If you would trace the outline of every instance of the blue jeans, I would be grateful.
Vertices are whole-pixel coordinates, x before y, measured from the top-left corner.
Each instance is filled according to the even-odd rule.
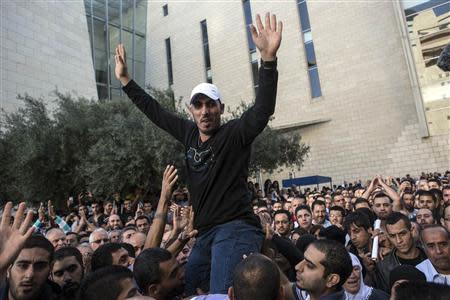
[[[243,259],[243,255],[260,252],[264,236],[261,229],[248,224],[241,220],[235,220],[214,227],[200,236],[196,241],[187,262],[185,274],[186,282],[186,295],[192,295],[196,293],[196,287],[213,294],[227,294],[228,289],[232,283],[233,272],[236,265]]]

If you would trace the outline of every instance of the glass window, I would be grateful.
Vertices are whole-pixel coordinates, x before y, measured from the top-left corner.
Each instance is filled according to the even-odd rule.
[[[206,20],[202,20],[204,21],[201,21],[201,25],[202,37],[203,44],[207,44],[208,42],[208,38],[207,25]]]
[[[110,90],[110,96],[111,100],[118,100],[122,99],[121,95],[121,91],[120,88],[113,88],[113,86]]]
[[[96,81],[99,82],[107,84],[105,83],[109,82],[107,80],[107,71],[108,67],[107,62],[106,51],[103,51],[96,49],[94,51],[95,66],[96,76]]]
[[[212,76],[212,72],[210,68],[209,67],[206,71],[206,76],[208,84],[209,83],[213,83]]]
[[[313,67],[315,68],[310,68],[308,71],[310,81],[311,93],[311,97],[314,98],[320,97],[322,95],[321,88],[318,71],[317,67]]]
[[[115,61],[114,54],[111,54],[110,59],[110,64],[111,64],[109,69],[110,75],[110,85],[116,87],[121,87],[121,86],[120,82],[116,79],[115,74]],[[128,72],[131,72],[131,67],[130,65],[130,71]]]
[[[93,15],[100,18],[104,20],[106,20],[106,1],[104,0],[92,0],[92,7]]]
[[[144,88],[145,84],[145,63],[137,61],[136,60],[134,64],[135,66],[135,76],[134,78],[137,83],[143,88]]]
[[[91,8],[91,0],[84,0],[85,12],[88,15],[92,15]]]
[[[415,13],[421,12],[428,9],[435,7],[448,1],[448,0],[404,0],[400,1],[403,2],[403,6],[405,9],[405,15],[408,16]],[[449,5],[448,2],[447,5]]]
[[[93,40],[94,44],[94,48],[104,51],[106,55],[106,41],[105,22],[94,19],[94,38]]]
[[[145,35],[146,31],[147,17],[147,0],[136,0],[136,5],[135,26],[135,30]]]
[[[134,76],[134,64],[132,58],[129,56],[128,55],[126,59],[127,63],[128,71],[131,75],[133,78]]]
[[[113,54],[115,53],[115,49],[116,47],[120,42],[120,30],[119,28],[112,25],[110,25],[109,28],[109,38],[110,44],[109,42],[110,49],[110,53]],[[128,50],[127,48],[126,50]]]
[[[309,68],[316,65],[316,60],[314,46],[313,42],[309,42],[311,43],[306,43],[305,46],[306,55],[308,66]]]
[[[312,41],[312,33],[309,29],[307,32],[306,30],[303,34],[304,43],[307,43]]]
[[[248,0],[244,0],[243,3],[244,14],[246,27],[247,38],[249,46],[249,50],[253,50],[256,49],[255,45],[252,38],[250,26],[248,25],[252,24],[252,14],[251,10],[250,1]]]
[[[433,13],[434,11],[435,16],[438,16],[437,17],[445,14],[449,12],[450,10],[450,2],[448,2],[446,3],[441,5],[433,8]]]
[[[306,0],[302,2],[298,3],[298,9],[300,18],[301,28],[302,31],[308,30],[311,28],[309,18],[309,17]]]
[[[450,11],[450,2],[441,0],[429,1],[421,1],[401,0],[403,6],[406,19],[406,25],[409,32],[409,39],[421,92],[427,122],[430,135],[445,134],[449,134],[450,123],[446,116],[448,115],[450,99],[450,90],[446,82],[447,74],[436,66],[437,58],[450,39],[449,25]]]
[[[165,39],[166,49],[167,64],[168,70],[168,79],[169,85],[172,85],[173,83],[173,75],[172,68],[171,47],[170,38]]]
[[[145,60],[146,42],[145,38],[138,35],[135,35],[135,48],[134,59],[139,61],[144,62]]]
[[[109,24],[114,24],[118,26],[120,26],[120,1],[108,1],[108,16]]]
[[[132,33],[125,30],[122,30],[122,43],[124,46],[127,52],[128,57],[133,57],[133,43],[132,45],[133,39],[133,35]]]
[[[249,46],[249,50],[251,51],[256,49],[256,47],[253,41],[252,35],[251,34],[251,30],[249,26],[247,26],[247,38]]]
[[[122,26],[131,29],[133,28],[134,7],[134,0],[122,0]]]
[[[247,25],[252,24],[252,14],[251,10],[250,1],[248,0],[244,0],[243,3],[245,18],[246,23]]]
[[[106,85],[103,85],[97,84],[97,91],[99,100],[108,100],[108,89]]]
[[[258,63],[259,62],[255,61],[251,63],[252,69],[252,73],[254,86],[258,86],[258,72],[259,74],[258,69]]]
[[[162,8],[163,8],[163,16],[167,16],[168,14],[168,4],[164,4]]]
[[[256,51],[257,50],[254,50],[250,52],[250,58],[252,62],[253,62],[258,60],[258,55]]]
[[[204,48],[204,56],[205,68],[209,68],[211,67],[210,56],[209,49],[208,45],[206,45],[202,48]]]

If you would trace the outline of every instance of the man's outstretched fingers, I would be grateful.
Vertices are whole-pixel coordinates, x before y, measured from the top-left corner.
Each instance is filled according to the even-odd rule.
[[[20,203],[16,212],[14,219],[13,226],[12,228],[15,229],[19,229],[20,225],[22,222],[23,217],[25,208],[25,203],[23,202],[21,203]]]
[[[270,30],[271,29],[270,18],[270,13],[267,12],[265,16],[265,28],[266,30]]]
[[[12,203],[13,202],[9,202],[5,205],[4,210],[2,216],[1,226],[0,229],[4,229],[8,227],[9,227],[11,217]]]
[[[277,15],[273,14],[271,16],[271,28],[273,31],[277,31],[277,23],[276,16]]]
[[[265,29],[264,28],[264,27],[262,23],[261,18],[259,14],[257,14],[256,19],[256,24],[259,32],[260,32]]]
[[[19,229],[19,230],[21,234],[25,235],[26,238],[30,237],[31,235],[34,231],[34,227],[30,227],[31,224],[33,219],[33,215],[34,215],[33,211],[29,210],[25,218],[24,223],[23,221]]]

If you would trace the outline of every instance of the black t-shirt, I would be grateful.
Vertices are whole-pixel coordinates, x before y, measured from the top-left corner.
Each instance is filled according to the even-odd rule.
[[[259,219],[253,214],[247,186],[248,169],[252,143],[256,137],[266,126],[270,117],[274,113],[276,96],[278,74],[276,68],[276,62],[266,63],[261,64],[259,75],[259,90],[254,105],[243,114],[240,119],[233,120],[223,125],[205,142],[201,144],[198,128],[194,122],[179,117],[164,109],[150,96],[137,85],[134,81],[130,81],[123,89],[128,96],[140,110],[144,112],[154,124],[168,132],[185,146],[185,165],[187,176],[187,184],[195,214],[194,226],[201,234],[215,226],[237,219],[241,219],[252,225],[260,226]]]
[[[400,258],[397,254],[397,258],[402,265],[407,265],[416,266],[423,261],[427,259],[426,255],[422,252],[424,251],[419,251],[419,255],[415,258],[411,259],[406,259]]]

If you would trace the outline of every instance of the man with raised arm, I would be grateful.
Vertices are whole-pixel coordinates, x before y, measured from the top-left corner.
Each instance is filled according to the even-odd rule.
[[[151,121],[184,144],[187,178],[187,182],[195,215],[194,226],[200,233],[190,256],[186,272],[186,292],[193,295],[197,288],[214,293],[226,293],[231,283],[233,270],[244,254],[259,252],[263,237],[258,218],[252,213],[247,187],[248,168],[252,142],[263,131],[275,109],[278,73],[277,72],[276,54],[281,42],[282,23],[277,21],[276,16],[267,13],[263,24],[259,15],[256,19],[257,28],[252,25],[251,29],[253,40],[261,55],[261,66],[259,72],[259,87],[255,102],[241,117],[222,125],[221,116],[224,111],[224,105],[217,87],[211,84],[201,83],[193,89],[189,104],[189,110],[195,122],[178,117],[165,110],[131,79],[127,71],[125,49],[121,44],[116,48],[115,63],[116,61],[115,75],[122,85],[125,92],[140,110],[144,112]]]

